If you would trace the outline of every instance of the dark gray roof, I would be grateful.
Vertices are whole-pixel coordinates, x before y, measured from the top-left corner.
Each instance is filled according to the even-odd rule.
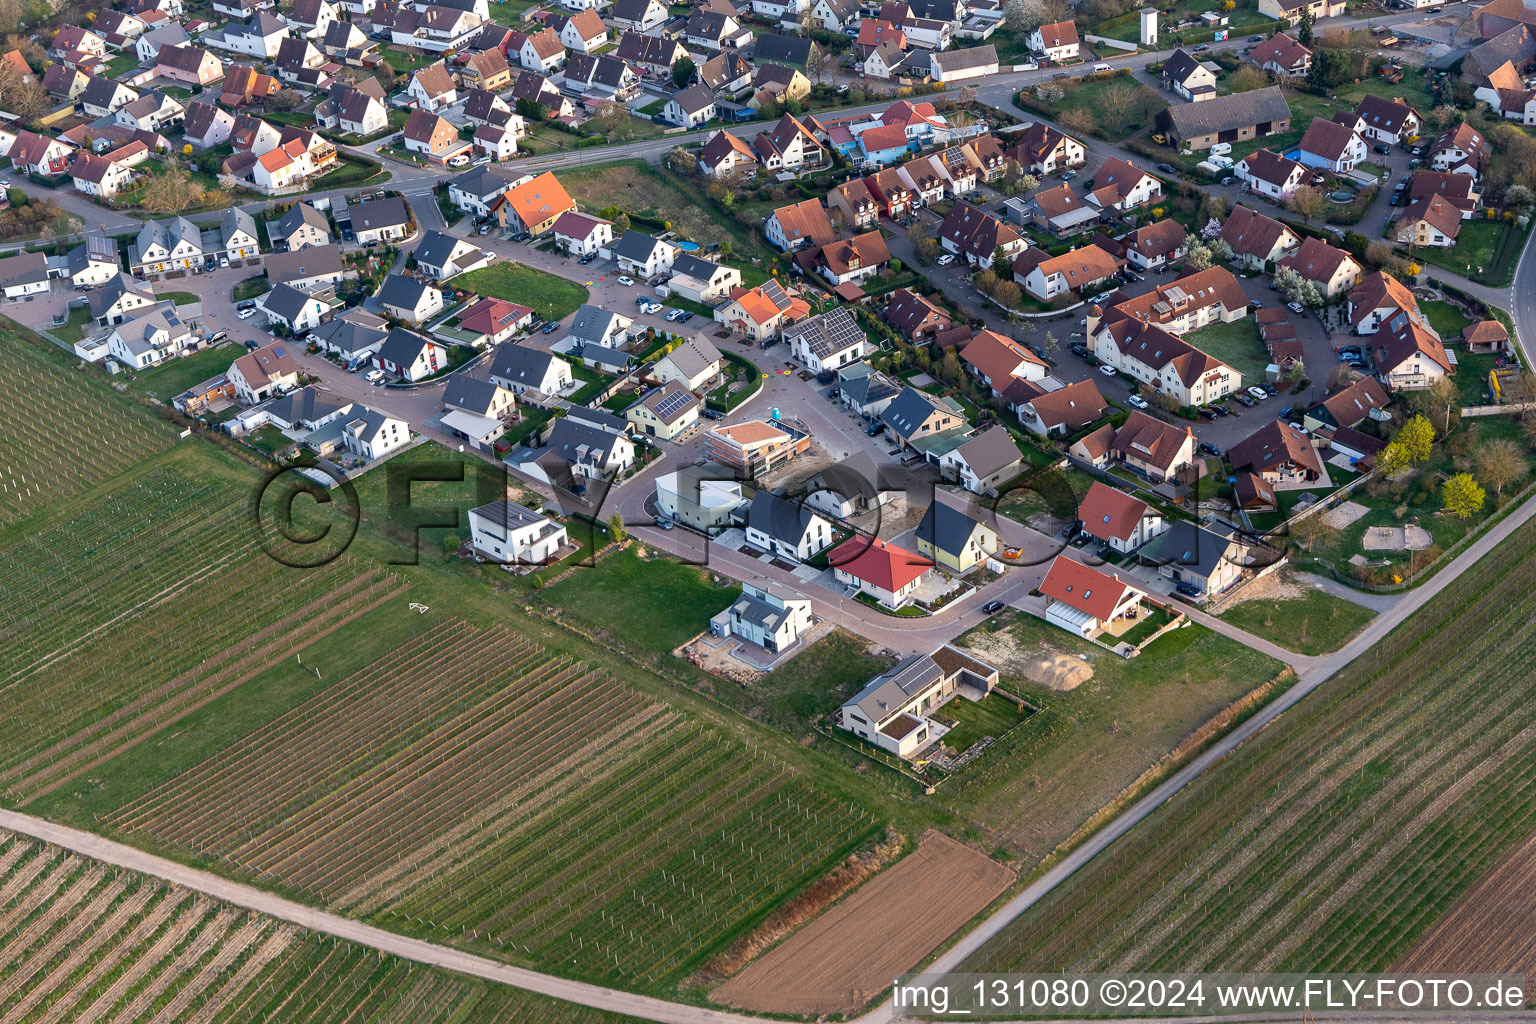
[[[792,345],[794,340],[804,337],[806,345],[818,359],[824,359],[866,340],[865,334],[847,307],[839,306],[825,313],[810,318],[784,331],[784,340]]]
[[[387,197],[380,200],[374,200],[356,205],[351,211],[351,221],[354,232],[407,224],[409,219],[404,199],[400,197]]]
[[[398,274],[390,274],[385,280],[378,293],[380,303],[414,310],[425,292],[433,286],[424,282]]]
[[[391,329],[383,344],[378,351],[378,357],[400,366],[408,366],[414,362],[425,346],[435,343],[420,335],[402,328],[396,327]]]
[[[916,531],[917,539],[931,543],[937,550],[950,554],[959,554],[980,524],[976,518],[959,508],[934,500],[929,506]]]
[[[1179,138],[1188,138],[1276,121],[1289,120],[1291,115],[1290,109],[1279,87],[1272,87],[1217,97],[1197,103],[1183,103],[1169,107],[1161,116],[1166,117]]]
[[[491,363],[491,372],[494,376],[521,384],[535,387],[542,383],[552,362],[558,358],[549,352],[514,343],[503,343],[496,347]]]
[[[1157,546],[1157,559],[1174,567],[1190,570],[1200,577],[1210,577],[1232,548],[1231,538],[1203,528],[1186,520],[1173,520]]]
[[[489,381],[468,376],[463,373],[455,373],[449,379],[445,387],[443,398],[444,405],[471,411],[481,415],[490,415],[497,392],[503,389]]]
[[[764,490],[758,490],[748,508],[746,523],[749,528],[762,533],[773,539],[797,546],[818,517],[815,512],[799,502],[788,499]]]
[[[335,243],[322,246],[305,248],[295,251],[269,254],[265,258],[267,276],[273,284],[303,280],[325,275],[341,273],[343,269],[340,247]]]
[[[290,322],[299,315],[306,303],[312,300],[313,296],[288,284],[280,283],[275,286],[263,302],[264,307],[270,312],[275,314]]]
[[[308,224],[326,233],[329,238],[330,226],[325,216],[305,202],[296,203],[275,222],[269,222],[269,237],[287,239],[303,225]]]
[[[787,36],[775,34],[763,34],[757,36],[755,41],[754,58],[758,64],[767,62],[784,64],[796,67],[804,67],[814,42],[808,38]]]

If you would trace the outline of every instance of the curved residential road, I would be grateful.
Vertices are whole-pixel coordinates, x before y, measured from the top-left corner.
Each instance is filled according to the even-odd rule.
[[[0,810],[0,827],[115,865],[156,877],[237,906],[399,957],[591,1007],[670,1024],[770,1024],[766,1019],[671,1002],[511,966],[453,948],[396,934],[355,920],[299,904],[275,894],[163,858],[91,833],[7,810]],[[1374,645],[1536,514],[1535,498],[1528,500],[1456,558],[1446,568],[1368,626],[1360,636],[1334,654],[1314,659],[1288,691],[1121,815],[969,933],[928,968],[928,973],[950,971],[1100,852],[1153,813],[1155,809]],[[885,1024],[898,1018],[888,1002],[861,1018],[858,1024]],[[1295,1018],[1255,1015],[1236,1019],[1257,1021]]]

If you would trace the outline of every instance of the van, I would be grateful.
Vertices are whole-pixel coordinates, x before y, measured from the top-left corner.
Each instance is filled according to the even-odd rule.
[[[1104,72],[1109,72],[1112,70],[1111,66],[1106,63],[1095,63],[1092,68],[1092,72],[1096,74]]]

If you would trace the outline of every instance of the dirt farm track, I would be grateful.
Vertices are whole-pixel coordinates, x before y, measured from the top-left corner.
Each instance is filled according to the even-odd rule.
[[[713,992],[714,1000],[741,1009],[800,1014],[848,1013],[859,1010],[887,986],[894,975],[908,970],[1003,892],[1014,881],[1012,870],[940,833],[925,833],[914,852],[857,890],[851,897],[824,913]]]
[[[1401,972],[1431,972],[1441,970],[1489,973],[1536,972],[1536,858],[1536,835],[1526,839],[1453,907],[1396,967]]]

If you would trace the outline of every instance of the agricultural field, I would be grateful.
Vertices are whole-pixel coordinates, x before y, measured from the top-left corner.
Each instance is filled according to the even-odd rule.
[[[39,1024],[157,1022],[161,1024],[237,1024],[269,1020],[295,1024],[338,1024],[365,1020],[375,1024],[436,1024],[466,1020],[528,1024],[627,1024],[625,1018],[434,970],[309,932],[160,881],[111,867],[14,834],[0,832],[0,1019]]]
[[[52,509],[59,500],[80,494],[149,455],[168,449],[176,440],[175,431],[144,408],[123,399],[101,384],[94,371],[73,369],[74,360],[52,344],[7,319],[0,322],[0,391],[11,397],[0,403],[0,530],[20,520]],[[26,402],[15,400],[18,395],[29,396]]]
[[[1197,781],[969,958],[964,970],[1140,970],[1377,971],[1396,965],[1460,898],[1536,829],[1536,698],[1528,625],[1536,608],[1536,526],[1528,524],[1312,696]]]
[[[555,655],[507,630],[450,622],[418,636],[108,816],[104,824],[125,838],[204,858],[233,872],[398,930],[452,942],[515,961],[554,965],[582,976],[649,989],[674,983],[761,914],[881,832],[884,822],[819,790],[803,773],[569,657]]]
[[[0,720],[0,792],[12,801],[27,801],[55,791],[112,757],[158,734],[204,703],[237,686],[303,642],[318,638],[402,589],[396,578],[342,560],[314,573],[289,571],[261,551],[246,513],[247,495],[221,478],[217,462],[190,448],[176,466],[157,465],[71,513],[0,548],[11,571],[0,578],[0,630],[11,638],[0,655],[0,686],[10,713]]]

